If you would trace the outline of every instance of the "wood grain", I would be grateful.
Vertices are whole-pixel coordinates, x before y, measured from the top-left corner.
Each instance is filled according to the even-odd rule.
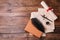
[[[25,33],[21,33],[23,34],[0,34],[0,40],[27,40],[27,34]]]
[[[24,31],[24,29],[30,18],[31,12],[38,12],[38,8],[43,8],[40,3],[42,0],[0,0],[0,40],[60,40],[60,30],[59,32],[60,28],[60,4],[59,6],[60,2],[59,0],[44,0],[47,4],[48,5],[54,9],[54,11],[53,9],[54,13],[58,16],[58,18],[55,22],[55,26],[56,26],[55,32],[51,33],[50,34],[49,32],[45,38],[43,37],[39,39],[34,36],[30,36],[29,34]]]
[[[60,40],[60,34],[47,34],[46,40]]]

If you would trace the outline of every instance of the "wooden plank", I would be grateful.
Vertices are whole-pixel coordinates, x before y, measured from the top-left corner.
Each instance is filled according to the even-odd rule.
[[[15,25],[26,24],[28,22],[29,18],[27,17],[1,17],[0,20],[0,25]]]
[[[27,40],[27,34],[25,33],[21,33],[23,34],[0,34],[1,36],[0,35],[0,40]]]
[[[12,5],[12,6],[16,7],[27,6],[37,6],[41,4],[38,4],[42,1],[40,0],[32,0],[34,1],[30,0],[11,0],[9,1]]]
[[[9,0],[0,0],[0,12],[5,12],[3,13],[7,12],[7,10],[9,7],[8,3],[7,5],[8,1]]]
[[[40,7],[16,7],[18,8],[14,8],[13,7],[12,12],[29,12],[38,11],[38,8]]]
[[[46,39],[44,40],[60,40],[60,34],[47,34]]]
[[[0,0],[0,4],[6,3],[8,0]]]
[[[14,17],[8,16],[0,16],[0,33],[18,33],[25,32],[24,29],[29,19],[28,17],[16,17],[12,16]]]
[[[24,31],[25,33],[24,28],[23,29],[19,28],[0,28],[0,33],[24,33]]]
[[[0,33],[24,33],[26,31],[24,30],[26,25],[22,24],[24,25],[18,25],[12,26],[14,25],[10,25],[2,26],[4,25],[0,26]]]
[[[22,17],[26,17],[24,16],[29,17],[31,13],[32,12],[23,12],[13,13],[15,12],[11,13],[5,12],[7,13],[0,13],[0,17],[4,16],[2,17],[6,16],[7,18],[8,16],[12,17],[16,16],[15,17],[17,16],[20,17],[18,16]]]

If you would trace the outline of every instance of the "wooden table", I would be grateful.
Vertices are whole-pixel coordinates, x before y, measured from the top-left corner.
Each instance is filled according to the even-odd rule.
[[[40,5],[40,2],[43,0],[0,0],[0,40],[39,40],[39,39],[33,36],[31,36],[27,33],[24,31],[24,29],[26,25],[29,20],[30,14],[32,12],[38,11],[38,7],[39,8],[43,7]],[[60,40],[60,30],[59,32],[60,28],[60,7],[59,3],[60,5],[60,0],[45,0],[47,4],[53,8],[55,13],[58,17],[58,18],[55,22],[56,29],[54,33],[48,33],[46,37],[40,39],[43,40]]]

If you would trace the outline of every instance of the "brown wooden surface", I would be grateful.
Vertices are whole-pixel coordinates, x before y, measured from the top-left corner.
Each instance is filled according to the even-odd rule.
[[[39,39],[33,36],[31,36],[27,33],[24,31],[24,29],[26,25],[29,20],[30,14],[32,12],[38,11],[38,7],[39,8],[43,7],[40,5],[40,2],[43,0],[0,0],[0,40],[60,40],[60,30],[59,32],[60,28],[60,7],[59,3],[60,5],[60,0],[44,0],[47,4],[53,8],[55,13],[58,17],[58,18],[55,22],[56,29],[55,32],[51,33],[48,33],[46,37],[44,39],[43,37]]]

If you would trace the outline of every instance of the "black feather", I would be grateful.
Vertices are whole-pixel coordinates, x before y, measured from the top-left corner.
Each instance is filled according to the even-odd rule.
[[[44,31],[45,29],[41,22],[36,18],[32,18],[31,21],[32,19],[32,24],[39,30],[43,32],[46,32]]]

